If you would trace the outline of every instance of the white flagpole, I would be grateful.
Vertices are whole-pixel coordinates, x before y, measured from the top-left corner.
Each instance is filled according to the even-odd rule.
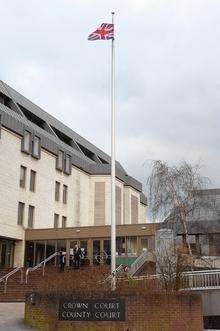
[[[115,50],[114,39],[112,39],[111,56],[111,268],[112,278],[111,289],[114,291],[116,288],[116,276],[115,272],[116,268],[116,230],[115,207]],[[112,12],[112,23],[114,26],[114,12]]]

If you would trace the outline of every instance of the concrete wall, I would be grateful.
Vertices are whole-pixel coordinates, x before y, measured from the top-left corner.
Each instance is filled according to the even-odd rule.
[[[203,316],[220,316],[220,288],[219,290],[215,290],[201,291],[200,293],[202,297],[203,311]]]

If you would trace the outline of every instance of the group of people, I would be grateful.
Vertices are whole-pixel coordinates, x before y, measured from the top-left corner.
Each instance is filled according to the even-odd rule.
[[[76,268],[80,268],[80,266],[82,263],[85,257],[85,250],[82,248],[81,248],[76,244],[73,250],[73,252],[74,253],[70,254],[70,266],[75,266]],[[64,271],[66,263],[66,252],[60,251],[59,256],[59,261],[60,271]]]

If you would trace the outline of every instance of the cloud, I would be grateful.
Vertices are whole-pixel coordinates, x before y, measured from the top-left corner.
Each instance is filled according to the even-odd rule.
[[[204,165],[201,172],[211,178],[214,186],[220,186],[219,128],[220,116],[220,43],[219,0],[186,0],[114,1],[110,3],[99,0],[71,0],[57,1],[45,0],[43,6],[39,6],[39,2],[35,0],[26,1],[22,0],[8,0],[1,3],[0,39],[1,43],[1,78],[39,105],[95,144],[109,153],[110,149],[110,42],[87,42],[87,36],[102,22],[111,20],[111,10],[116,10],[116,41],[117,157],[129,173],[144,182],[149,173],[149,164],[144,160],[153,159],[162,159],[172,163],[185,159],[191,162],[197,162],[199,158]]]

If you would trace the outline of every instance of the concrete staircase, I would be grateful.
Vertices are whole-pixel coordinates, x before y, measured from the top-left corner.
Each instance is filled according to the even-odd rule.
[[[26,268],[23,268],[24,275],[23,284],[21,284],[21,276],[20,272],[18,272],[13,275],[8,279],[7,287],[7,291],[8,292],[4,293],[4,282],[0,282],[0,302],[24,302],[26,294],[30,293],[37,290],[40,283],[42,279],[42,269],[38,269],[33,272],[29,274],[28,284],[25,284],[25,276]],[[48,266],[47,268],[46,266],[45,278],[49,277],[52,272],[53,276],[54,274],[59,272],[58,268]],[[1,269],[0,272],[0,278],[9,272],[14,269]]]
[[[6,293],[4,293],[4,282],[0,282],[0,302],[25,302],[25,295],[29,294],[38,290],[40,284],[43,279],[47,280],[47,278],[49,282],[57,281],[55,279],[60,277],[60,271],[59,267],[51,266],[49,265],[45,267],[45,274],[43,277],[43,271],[42,267],[35,270],[29,273],[28,278],[28,284],[25,283],[25,276],[27,268],[23,268],[23,282],[21,285],[21,273],[17,272],[11,276],[8,280]],[[74,278],[78,270],[73,267],[66,267],[63,273],[64,280],[67,275],[72,273],[71,277]],[[0,278],[8,273],[13,270],[12,268],[10,269],[0,269]],[[86,265],[80,266],[80,270],[86,270],[91,266]],[[107,266],[107,271],[109,268]]]

